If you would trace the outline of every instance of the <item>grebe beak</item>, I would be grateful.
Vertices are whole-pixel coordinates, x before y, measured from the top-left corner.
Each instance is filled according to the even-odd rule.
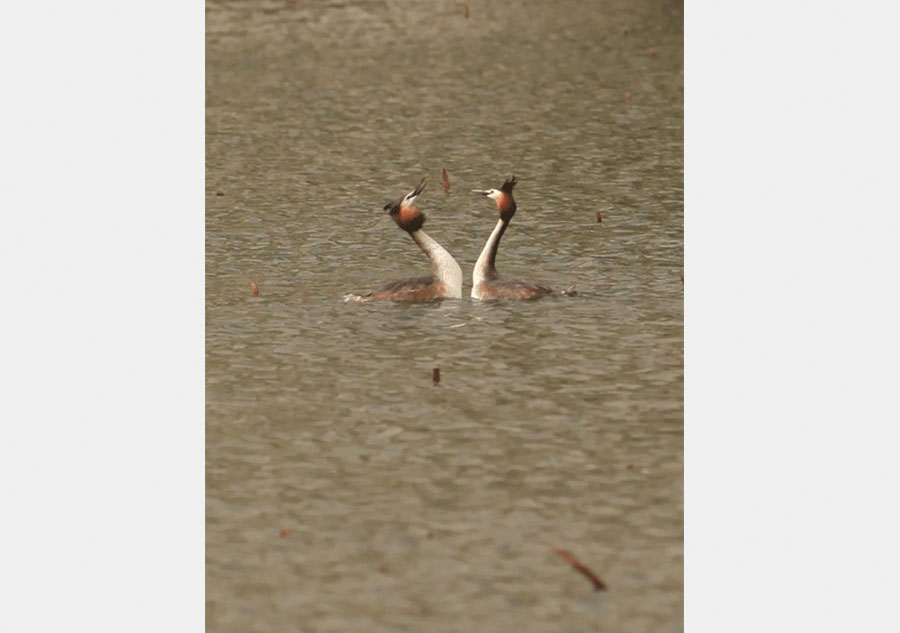
[[[472,193],[480,194],[485,196],[489,195],[490,191],[491,190],[472,190]]]

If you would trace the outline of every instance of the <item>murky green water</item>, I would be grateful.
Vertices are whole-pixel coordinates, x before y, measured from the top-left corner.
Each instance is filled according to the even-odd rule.
[[[209,631],[681,631],[682,620],[683,404],[683,139],[682,4],[673,2],[470,2],[468,20],[458,2],[207,2],[207,619]],[[429,218],[425,229],[455,256],[464,270],[464,300],[425,305],[345,304],[342,294],[429,271],[428,260],[380,208],[415,185],[423,175],[430,179],[419,205]],[[501,273],[561,287],[577,283],[578,298],[481,305],[469,300],[472,266],[497,217],[489,201],[467,191],[499,185],[515,172],[518,210],[496,260]],[[548,549],[570,549],[610,585],[609,592],[593,593],[588,582]],[[442,165],[450,172],[450,194],[439,185]],[[432,386],[432,368],[441,367],[441,384]]]

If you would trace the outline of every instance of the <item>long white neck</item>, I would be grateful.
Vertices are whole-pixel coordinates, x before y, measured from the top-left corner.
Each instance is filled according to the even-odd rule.
[[[508,224],[505,220],[500,219],[489,237],[476,262],[473,272],[473,297],[476,288],[482,281],[498,277],[495,266],[495,260],[500,240]]]
[[[419,247],[423,250],[432,262],[433,275],[436,279],[441,281],[446,285],[450,298],[462,298],[462,271],[460,266],[448,251],[421,229],[410,234]]]

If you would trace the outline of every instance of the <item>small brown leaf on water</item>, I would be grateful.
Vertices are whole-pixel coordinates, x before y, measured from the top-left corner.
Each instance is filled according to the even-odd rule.
[[[257,295],[259,294],[259,290],[258,286],[255,282],[251,282],[251,287],[252,293],[253,295]]]
[[[634,467],[633,463],[631,463],[629,462],[626,467],[629,469],[633,469]]]
[[[582,574],[593,584],[595,591],[607,590],[607,586],[598,576],[583,563],[567,550],[555,548],[551,546],[550,549],[558,556],[570,564],[571,566]]]
[[[681,271],[680,272],[680,276],[682,284],[684,283],[684,274],[683,270]]]
[[[628,36],[630,33],[630,29],[627,27],[625,27],[623,31],[623,35]]]
[[[386,573],[388,570],[387,564],[383,563],[379,565],[379,572],[384,573]]]
[[[440,381],[440,368],[436,366],[433,370],[432,375],[432,379],[434,384],[438,384]]]
[[[224,192],[220,191],[217,191],[215,195],[218,196],[223,196],[225,195]]]
[[[625,99],[627,100],[625,101],[630,103],[632,99],[632,96],[630,92],[626,91],[625,94]]]
[[[654,58],[655,58],[656,54],[656,51],[653,49],[649,49],[648,51],[649,57]]]
[[[464,18],[468,18],[469,16],[469,7],[467,3],[463,3],[463,14]]]
[[[442,167],[442,184],[445,191],[449,192],[450,184],[447,172],[446,167]]]
[[[283,538],[289,536],[291,532],[291,529],[287,527],[282,527],[279,531],[279,537]]]
[[[602,221],[602,216],[600,210],[596,211],[596,218],[598,223],[601,223]]]

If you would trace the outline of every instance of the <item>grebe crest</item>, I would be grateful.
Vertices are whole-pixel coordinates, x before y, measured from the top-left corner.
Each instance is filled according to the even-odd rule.
[[[409,233],[412,233],[421,229],[425,222],[425,214],[412,204],[426,186],[424,177],[416,188],[395,201],[385,205],[384,210],[388,211],[391,216],[400,228]]]
[[[432,262],[432,275],[406,279],[386,284],[366,294],[358,294],[352,293],[345,295],[345,300],[360,302],[384,300],[415,302],[447,298],[462,298],[462,270],[451,254],[422,230],[425,220],[425,215],[413,203],[425,187],[424,177],[416,188],[393,202],[386,204],[384,208],[401,229],[407,232]]]
[[[511,220],[516,211],[516,203],[513,196],[513,189],[517,183],[516,177],[513,175],[503,183],[499,190],[494,188],[483,190],[473,190],[473,193],[478,193],[484,195],[494,201],[497,206],[501,218],[507,222]]]
[[[572,286],[561,292],[547,286],[516,280],[502,279],[496,269],[495,263],[500,241],[517,208],[513,195],[513,189],[518,182],[513,174],[499,189],[473,190],[473,192],[483,195],[494,201],[498,209],[500,218],[477,260],[473,272],[473,285],[471,296],[478,300],[525,300],[536,299],[546,295],[556,295],[560,294],[572,296],[577,294]]]

